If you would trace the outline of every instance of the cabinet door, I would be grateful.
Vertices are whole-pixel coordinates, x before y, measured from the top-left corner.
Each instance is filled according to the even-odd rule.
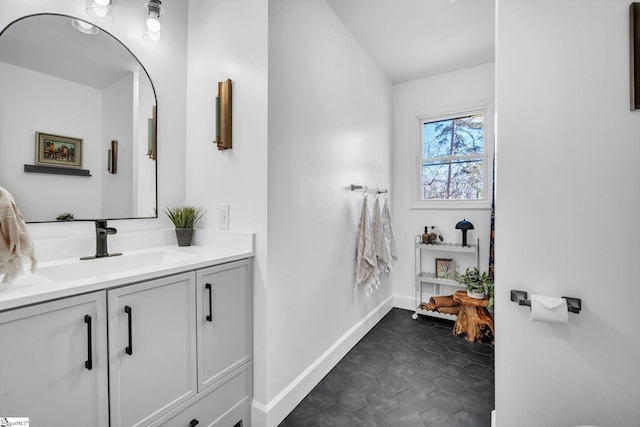
[[[214,383],[252,358],[252,290],[250,286],[251,274],[251,261],[244,260],[197,271],[197,299],[198,371],[198,387],[200,391]]]
[[[191,272],[120,288],[108,291],[110,383],[111,425],[126,427],[147,425],[153,420],[183,403],[196,393],[195,285],[195,274]]]
[[[0,416],[28,417],[33,426],[108,426],[107,339],[105,291],[101,291],[0,313]]]

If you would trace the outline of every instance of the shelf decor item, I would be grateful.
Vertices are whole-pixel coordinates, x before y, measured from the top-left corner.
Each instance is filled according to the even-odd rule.
[[[53,165],[59,167],[82,168],[82,139],[36,132],[36,150],[35,165]]]
[[[474,225],[465,219],[462,219],[464,220],[458,222],[455,227],[455,229],[460,229],[462,232],[462,246],[468,246],[467,243],[467,231],[470,230],[474,229]]]
[[[453,280],[455,276],[455,268],[454,259],[448,259],[436,258],[435,262],[435,266],[436,278]]]
[[[195,224],[205,213],[202,208],[189,205],[181,206],[165,209],[165,212],[173,223],[175,227],[178,246],[190,246],[192,241],[193,232],[193,228]]]
[[[422,243],[429,244],[438,244],[443,242],[444,240],[443,236],[439,229],[435,226],[425,226],[425,231],[422,237]]]
[[[472,298],[481,299],[485,299],[485,292],[489,290],[489,287],[493,285],[493,281],[486,272],[479,273],[478,268],[474,267],[472,268],[467,268],[465,274],[461,275],[456,275],[455,279],[460,283],[465,285],[467,289],[467,295]]]

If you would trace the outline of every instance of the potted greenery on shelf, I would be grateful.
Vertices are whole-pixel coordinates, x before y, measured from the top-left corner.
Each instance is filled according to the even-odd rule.
[[[166,209],[165,212],[175,226],[178,246],[190,246],[192,240],[194,224],[206,213],[202,209],[202,208],[189,205],[185,205]]]
[[[493,281],[487,273],[485,272],[480,273],[476,267],[471,268],[467,268],[465,274],[461,275],[456,275],[456,281],[467,286],[467,295],[472,298],[481,299],[485,299],[485,293],[493,294]]]

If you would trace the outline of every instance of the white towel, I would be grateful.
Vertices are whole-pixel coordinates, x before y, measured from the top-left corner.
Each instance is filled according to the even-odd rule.
[[[390,212],[388,206],[388,201],[386,198],[385,200],[382,213],[383,233],[383,238],[385,241],[385,246],[388,252],[386,256],[387,260],[387,264],[389,272],[392,270],[393,265],[398,258],[397,251],[395,235],[392,223]]]
[[[28,257],[31,263],[31,272],[35,271],[37,263],[35,258],[33,245],[21,213],[15,204],[14,199],[8,191],[0,186],[0,274],[4,273],[5,275],[2,283],[10,283],[24,272],[23,263]]]
[[[377,284],[379,272],[377,266],[374,242],[372,232],[368,209],[367,197],[364,197],[362,211],[360,221],[358,228],[356,258],[356,285],[360,285],[365,287],[370,291],[373,284]]]
[[[384,239],[384,228],[378,196],[376,198],[373,209],[373,218],[372,229],[375,251],[377,260],[377,264],[379,272],[388,273],[387,265],[389,252],[386,247],[386,243]]]

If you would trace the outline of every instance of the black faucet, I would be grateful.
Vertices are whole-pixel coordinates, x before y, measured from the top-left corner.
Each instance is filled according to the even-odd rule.
[[[81,259],[83,260],[114,256],[123,255],[120,253],[115,253],[109,254],[107,247],[107,235],[117,234],[117,229],[111,227],[107,227],[107,220],[95,220],[96,242],[96,254],[93,256],[82,257]]]

